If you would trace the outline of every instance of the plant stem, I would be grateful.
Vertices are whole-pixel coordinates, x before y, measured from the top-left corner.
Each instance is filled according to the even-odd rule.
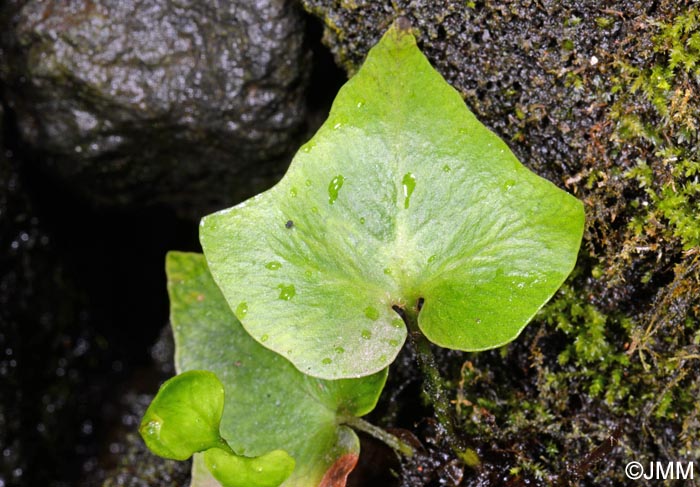
[[[343,423],[354,428],[355,429],[364,432],[377,439],[383,442],[397,452],[399,452],[407,457],[412,457],[414,453],[413,448],[395,436],[376,426],[358,417],[352,416],[343,417]]]
[[[402,317],[407,326],[409,339],[414,349],[418,365],[423,375],[423,390],[431,402],[438,421],[445,431],[456,452],[464,451],[462,443],[458,438],[451,406],[444,381],[440,373],[432,351],[430,343],[418,326],[418,317],[419,309],[401,309],[394,308]],[[418,308],[422,305],[422,300],[419,300]]]

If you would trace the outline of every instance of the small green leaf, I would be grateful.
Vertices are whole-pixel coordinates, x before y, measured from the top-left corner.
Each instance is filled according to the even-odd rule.
[[[199,236],[212,273],[232,309],[246,311],[237,314],[246,330],[262,344],[289,359],[302,372],[328,379],[363,376],[387,368],[403,345],[407,333],[393,306],[413,313],[420,298],[424,299],[417,324],[428,339],[439,345],[459,350],[481,350],[502,345],[515,338],[537,311],[561,285],[574,266],[583,231],[583,206],[578,200],[526,169],[496,135],[479,123],[453,88],[431,67],[409,32],[394,26],[370,52],[360,71],[339,91],[327,121],[295,157],[285,177],[275,187],[235,207],[203,218]],[[281,264],[275,271],[264,267],[269,261]]]
[[[213,373],[205,371],[190,371],[172,378],[163,384],[144,415],[139,431],[149,449],[158,455],[169,459],[185,460],[195,453],[222,446],[223,442],[219,434],[219,428],[224,406],[224,387]]]
[[[282,357],[266,349],[250,337],[233,314],[212,278],[202,255],[170,252],[167,258],[168,289],[171,303],[171,318],[176,344],[176,366],[179,371],[205,369],[214,372],[223,382],[227,397],[220,428],[221,434],[236,454],[256,457],[281,449],[289,453],[296,463],[293,472],[282,485],[286,487],[318,487],[326,476],[348,475],[359,453],[359,440],[353,431],[342,423],[344,417],[364,415],[373,409],[386,380],[386,370],[364,378],[327,381],[313,378],[301,373]],[[195,457],[192,487],[208,487],[211,477],[204,471],[201,458]]]
[[[223,487],[276,487],[282,484],[294,470],[295,462],[285,451],[276,450],[256,458],[248,458],[232,455],[228,452],[218,448],[213,448],[204,453],[205,464],[212,476],[218,480]]]

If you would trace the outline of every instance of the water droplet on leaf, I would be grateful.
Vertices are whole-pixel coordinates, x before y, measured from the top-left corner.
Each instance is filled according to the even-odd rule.
[[[415,189],[416,183],[416,179],[414,175],[410,172],[405,174],[402,181],[404,197],[405,197],[404,204],[404,208],[407,209],[409,208],[411,195],[412,195]]]
[[[281,284],[277,286],[280,291],[279,299],[289,301],[294,297],[296,293],[294,285],[285,285]]]
[[[331,181],[328,188],[329,200],[329,204],[333,204],[337,200],[339,191],[342,187],[344,182],[344,177],[341,175],[339,175],[334,178]]]
[[[373,307],[369,306],[364,310],[364,312],[366,317],[374,321],[375,321],[379,318],[379,314],[378,310]]]
[[[281,268],[282,266],[283,265],[279,262],[275,261],[272,261],[265,264],[265,267],[270,270],[277,270]]]
[[[335,347],[334,351],[336,352],[334,353],[341,354],[345,352],[343,351],[345,351],[343,347]]]
[[[146,433],[150,436],[157,436],[159,433],[162,425],[161,422],[153,420],[148,423],[146,429]]]
[[[266,342],[269,338],[269,336],[267,334],[263,334],[260,339],[261,342]]]
[[[296,188],[291,188],[289,194],[290,192],[290,196],[294,198],[295,197],[296,197],[298,193]]]
[[[361,335],[363,339],[370,339],[372,335],[371,331],[366,329],[364,329],[363,331],[362,329]]]
[[[389,339],[389,344],[392,346],[398,346],[399,342],[396,340],[392,340],[394,339],[390,340]]]
[[[332,360],[329,358],[324,358],[322,361],[322,362],[324,365],[328,365],[332,363]]]
[[[248,310],[247,303],[245,302],[241,302],[237,307],[235,312],[236,316],[240,319],[243,319],[246,315]]]
[[[451,172],[451,167],[449,165],[445,164],[442,169],[443,169],[443,171],[447,173]]]

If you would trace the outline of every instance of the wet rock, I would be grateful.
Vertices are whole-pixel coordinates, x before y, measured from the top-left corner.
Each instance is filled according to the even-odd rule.
[[[305,112],[303,94],[307,80],[309,56],[303,42],[304,21],[294,2],[287,0],[166,2],[159,0],[84,0],[73,2],[14,1],[5,6],[3,27],[7,58],[1,76],[6,79],[8,98],[17,115],[21,136],[40,153],[43,164],[82,195],[97,203],[131,205],[162,203],[174,206],[180,213],[198,217],[208,211],[258,192],[282,171],[303,132]]]
[[[123,440],[120,452],[121,459],[120,466],[116,468],[104,482],[101,487],[184,487],[189,485],[191,465],[191,461],[181,462],[163,459],[151,453],[147,448],[138,434],[130,432]],[[125,398],[134,401],[139,401],[144,408],[140,413],[142,415],[153,396],[136,397],[132,395]]]
[[[99,485],[81,482],[79,478],[102,472],[98,452],[106,452],[119,459],[130,451],[126,445],[115,441],[117,449],[112,454],[110,442],[103,448],[109,429],[104,427],[124,399],[118,386],[145,361],[146,352],[168,315],[163,259],[167,248],[196,248],[196,223],[180,221],[162,212],[93,212],[38,174],[32,158],[25,158],[10,111],[0,102],[0,218],[0,453],[0,487]],[[172,357],[172,346],[165,339],[153,353],[161,358],[157,369],[163,373],[172,372],[172,365],[162,357]],[[157,391],[157,381],[151,380],[148,391]],[[129,420],[133,434],[135,421]]]
[[[342,0],[302,0],[306,9],[322,18],[326,26],[324,40],[334,53],[337,62],[351,73],[357,69],[368,52],[396,17],[403,16],[410,21],[422,50],[442,75],[460,92],[479,119],[506,139],[523,162],[560,185],[580,158],[576,155],[585,149],[587,142],[582,136],[595,122],[602,110],[594,93],[571,86],[568,75],[575,71],[601,76],[589,60],[595,55],[613,48],[622,35],[622,24],[613,22],[609,29],[598,28],[594,19],[605,15],[596,4],[581,2],[520,2],[516,5],[490,1],[467,2],[452,0],[442,2],[401,0],[396,2],[360,0],[349,3]],[[637,13],[632,1],[627,8]]]
[[[191,465],[191,461],[178,461],[163,459],[150,452],[137,431],[141,421],[160,384],[175,375],[174,364],[174,344],[172,329],[169,325],[162,329],[157,341],[150,349],[151,362],[148,366],[137,371],[129,379],[119,386],[119,397],[114,414],[115,419],[110,426],[103,425],[103,429],[109,430],[108,439],[102,446],[103,453],[100,457],[99,465],[85,476],[83,482],[88,485],[101,485],[105,487],[159,487],[184,486],[189,484]]]
[[[0,106],[0,486],[20,486],[43,485],[55,487],[68,486],[80,464],[76,457],[87,452],[94,438],[89,410],[99,400],[106,384],[91,382],[91,374],[109,366],[107,346],[92,327],[86,309],[84,295],[77,288],[74,276],[57,251],[53,233],[28,194],[16,152],[4,145],[13,136],[6,123],[9,113]]]

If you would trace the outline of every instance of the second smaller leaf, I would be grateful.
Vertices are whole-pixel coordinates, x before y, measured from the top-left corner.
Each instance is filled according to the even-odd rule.
[[[177,376],[165,382],[144,415],[139,431],[149,449],[161,457],[178,460],[186,460],[195,453],[214,448],[230,449],[220,435],[219,428],[224,406],[224,387],[213,372],[194,370]]]
[[[261,456],[250,458],[237,455],[220,435],[220,425],[224,408],[224,387],[214,373],[201,370],[192,370],[171,378],[163,384],[145,414],[139,430],[147,446],[159,456],[177,460],[186,460],[196,453],[203,452],[206,465],[212,475],[225,487],[278,487],[291,474],[295,466],[295,461],[285,451],[275,450]]]

